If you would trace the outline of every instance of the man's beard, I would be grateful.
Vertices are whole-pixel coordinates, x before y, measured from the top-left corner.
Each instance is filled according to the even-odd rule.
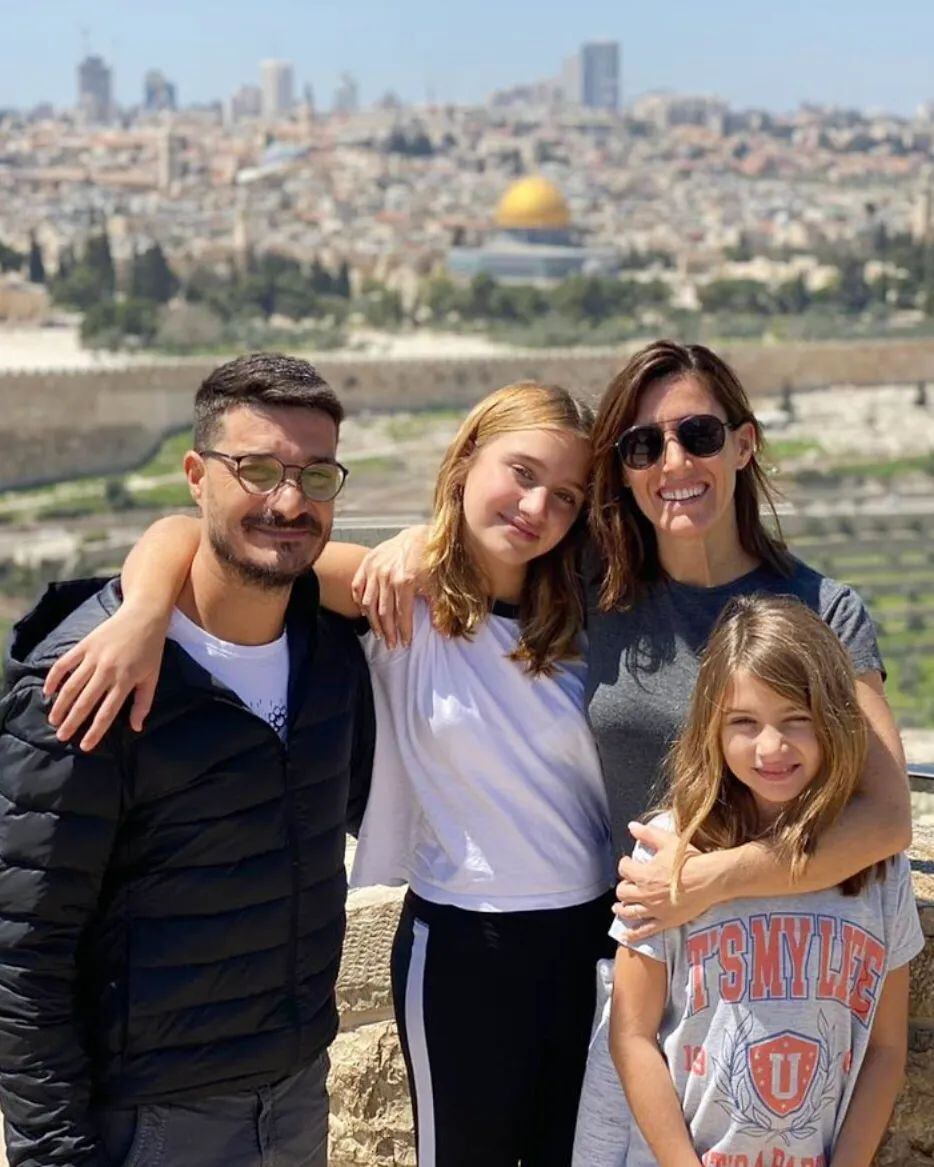
[[[265,511],[252,520],[243,522],[243,528],[266,528],[278,530],[293,530],[302,534],[309,532],[319,540],[315,553],[306,561],[290,568],[282,567],[274,563],[267,564],[257,563],[239,556],[221,528],[212,518],[208,516],[208,535],[211,546],[221,563],[232,570],[242,583],[264,590],[281,590],[289,587],[299,578],[312,572],[314,563],[329,535],[317,520],[308,515],[297,521],[285,521],[275,511]]]

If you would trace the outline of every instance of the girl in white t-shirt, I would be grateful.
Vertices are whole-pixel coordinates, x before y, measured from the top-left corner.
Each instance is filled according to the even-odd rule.
[[[595,997],[594,964],[607,950],[613,871],[606,802],[599,761],[585,717],[578,556],[589,477],[591,413],[563,389],[525,381],[494,392],[471,410],[441,462],[426,553],[427,597],[417,603],[411,646],[395,651],[370,631],[363,641],[373,680],[377,733],[373,783],[356,853],[352,883],[409,884],[391,958],[394,1000],[415,1109],[419,1162],[426,1167],[568,1167]],[[139,622],[142,594],[161,612],[171,587],[182,584],[197,537],[197,522],[175,516],[143,539],[124,569],[125,591],[133,593],[133,613],[123,613],[120,660],[128,688],[158,667]],[[316,565],[324,605],[348,616],[360,616],[350,585],[366,549],[332,544]],[[89,677],[95,653],[79,645]],[[126,689],[106,698],[113,709],[121,705]],[[110,633],[106,624],[95,633],[95,650]]]
[[[628,1145],[611,1131],[626,1122],[625,1103],[618,1092],[606,1091],[604,1129],[592,1120],[579,1132],[574,1161],[592,1167],[684,1167],[721,1164],[739,1167],[793,1163],[798,1167],[868,1167],[886,1127],[904,1070],[907,1037],[908,961],[924,946],[906,857],[902,854],[825,891],[768,899],[739,899],[715,906],[688,924],[646,940],[630,940],[620,920],[610,930],[620,943],[616,959],[610,1034],[610,1049],[635,1120]],[[818,616],[794,599],[761,595],[730,602],[704,652],[687,723],[671,754],[668,810],[657,821],[680,835],[672,892],[691,847],[707,852],[761,839],[800,875],[820,836],[833,824],[856,788],[867,748],[867,730],[856,699],[853,666],[836,636]]]

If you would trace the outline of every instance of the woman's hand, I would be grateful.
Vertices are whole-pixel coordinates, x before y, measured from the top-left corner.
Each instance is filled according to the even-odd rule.
[[[415,596],[424,590],[425,578],[422,566],[427,538],[427,526],[409,527],[374,548],[367,554],[353,578],[352,587],[353,597],[377,636],[384,639],[388,647],[394,648],[400,643],[407,647],[411,643]]]
[[[630,940],[637,942],[665,930],[676,928],[697,917],[718,901],[713,891],[716,879],[716,853],[700,854],[695,848],[689,847],[686,861],[681,871],[677,903],[671,900],[671,880],[678,837],[674,833],[639,822],[631,822],[628,829],[635,839],[655,851],[651,859],[639,860],[625,855],[619,862],[618,871],[620,878],[616,891],[618,902],[614,907],[615,914],[626,923]]]
[[[47,699],[58,693],[48,717],[60,741],[68,741],[94,715],[78,745],[84,751],[92,750],[103,738],[132,692],[133,696],[129,717],[130,727],[139,733],[151,707],[159,674],[168,623],[164,615],[143,614],[126,602],[116,613],[63,655],[50,669],[43,690]]]

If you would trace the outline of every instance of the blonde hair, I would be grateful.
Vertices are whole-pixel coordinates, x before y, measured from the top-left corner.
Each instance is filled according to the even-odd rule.
[[[609,385],[600,403],[593,434],[594,464],[590,524],[593,539],[601,558],[603,575],[598,602],[601,611],[631,607],[650,584],[662,575],[655,530],[626,487],[622,464],[616,445],[621,434],[634,423],[644,393],[659,382],[689,376],[703,385],[723,409],[727,421],[734,425],[751,424],[754,434],[754,450],[747,464],[737,472],[734,502],[739,538],[745,552],[788,576],[793,562],[782,540],[771,487],[758,457],[764,442],[761,426],[754,415],[745,390],[730,365],[703,345],[682,345],[669,340],[657,340],[635,353]],[[763,502],[769,510],[776,535],[771,534],[762,521],[760,510]]]
[[[434,508],[425,555],[433,623],[442,634],[452,637],[471,637],[490,613],[490,598],[485,577],[471,554],[464,527],[463,486],[476,452],[487,442],[502,434],[522,430],[545,429],[566,431],[590,440],[593,412],[560,387],[525,381],[505,386],[484,398],[468,414],[442,460],[434,495]],[[511,658],[526,664],[531,675],[550,675],[558,661],[578,656],[577,639],[583,624],[583,608],[578,575],[578,561],[584,509],[557,547],[528,563],[520,606],[520,638]]]
[[[748,788],[731,773],[724,760],[721,731],[726,704],[736,671],[745,670],[793,704],[810,711],[822,758],[820,773],[781,812],[767,836],[796,879],[800,877],[820,835],[836,820],[854,792],[865,761],[868,739],[866,723],[857,702],[853,664],[834,632],[799,600],[762,594],[736,598],[724,609],[706,647],[685,727],[668,758],[670,807],[679,836],[672,879],[672,894],[677,896],[678,882],[689,844],[705,851],[735,847],[761,836],[754,799]],[[871,876],[871,867],[840,883],[845,894],[856,894]]]

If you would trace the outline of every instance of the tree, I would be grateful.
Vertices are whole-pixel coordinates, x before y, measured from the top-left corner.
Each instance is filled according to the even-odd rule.
[[[452,313],[464,314],[466,305],[466,296],[461,287],[445,276],[435,276],[425,284],[422,294],[422,302],[424,306],[430,313],[433,319],[440,320]]]
[[[149,301],[128,299],[121,302],[111,299],[100,301],[88,307],[81,324],[81,337],[83,341],[103,347],[120,348],[129,338],[139,344],[147,344],[154,338],[157,328],[157,306]]]
[[[45,270],[41,249],[35,236],[31,236],[30,249],[28,260],[28,272],[30,281],[39,284],[44,284],[46,279]]]
[[[334,279],[321,262],[316,256],[311,266],[310,277],[310,282],[313,290],[319,294],[326,295],[334,293]]]
[[[332,294],[333,294],[349,300],[351,294],[350,271],[348,262],[345,259],[340,265],[337,276],[333,280]]]
[[[0,271],[4,272],[12,270],[20,270],[23,263],[24,257],[21,253],[10,247],[0,242]]]
[[[849,257],[840,264],[837,288],[837,299],[847,313],[858,313],[864,310],[872,298],[872,292],[864,276],[864,263],[859,257]]]
[[[703,311],[713,313],[719,312],[769,315],[775,311],[775,302],[768,286],[758,281],[750,279],[721,279],[712,281],[697,291]]]
[[[97,281],[101,297],[113,296],[115,288],[115,275],[109,241],[106,231],[88,239],[82,263],[93,275]]]
[[[130,288],[132,297],[161,304],[166,303],[174,296],[179,287],[179,282],[168,263],[160,245],[155,243],[140,255],[134,255],[131,274]]]
[[[494,278],[483,272],[479,272],[471,279],[466,307],[468,312],[473,318],[488,319],[492,317],[495,297],[498,286]]]

